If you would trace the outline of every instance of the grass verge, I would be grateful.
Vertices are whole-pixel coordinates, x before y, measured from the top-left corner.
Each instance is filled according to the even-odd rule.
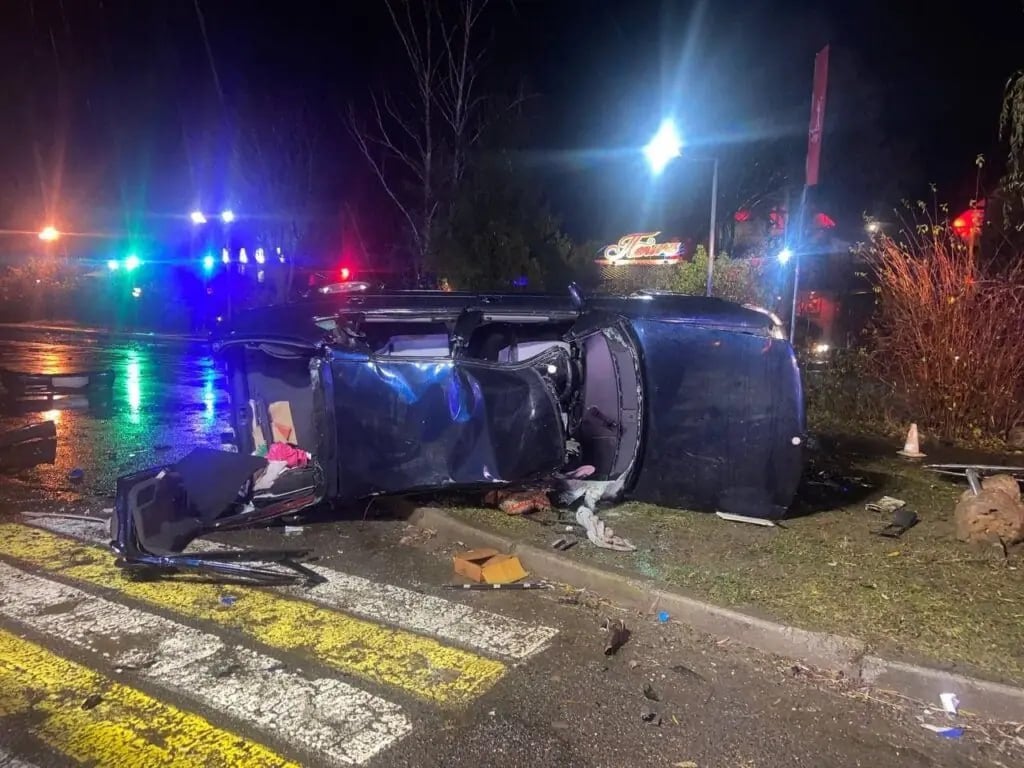
[[[611,553],[581,542],[567,556],[640,574],[702,599],[809,629],[854,636],[867,641],[874,650],[898,658],[944,666],[1006,682],[1024,684],[1024,560],[1018,551],[1005,558],[1001,548],[971,549],[954,537],[953,508],[962,489],[907,463],[885,458],[860,458],[847,463],[844,479],[817,481],[833,499],[796,506],[798,516],[783,523],[786,528],[766,528],[724,522],[714,516],[633,503],[601,511],[607,523],[638,546],[637,553]],[[488,509],[462,508],[451,510],[460,518],[539,546],[547,546],[562,529]],[[864,510],[864,501],[886,494],[903,498],[922,520],[898,541],[872,534],[887,521],[881,515]],[[802,495],[815,496],[815,473]],[[870,491],[852,477],[870,478]]]

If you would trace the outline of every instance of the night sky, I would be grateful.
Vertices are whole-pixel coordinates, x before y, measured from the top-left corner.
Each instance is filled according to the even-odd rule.
[[[710,171],[701,158],[733,155],[768,143],[802,165],[815,51],[831,43],[832,65],[819,204],[845,225],[857,224],[863,212],[882,216],[903,198],[927,197],[930,181],[953,206],[965,206],[973,193],[975,154],[988,155],[985,185],[999,175],[998,113],[1003,85],[1024,62],[1024,6],[1012,0],[988,0],[939,12],[933,4],[887,2],[670,2],[666,0],[491,0],[486,87],[510,91],[522,84],[532,96],[510,144],[531,169],[572,236],[598,240],[651,224],[699,233],[706,213]],[[193,0],[5,0],[0,43],[5,115],[0,128],[0,228],[34,228],[53,211],[84,222],[183,216],[197,196],[229,198],[231,186],[222,162],[228,115],[236,104],[255,97],[307,104],[331,138],[320,165],[332,204],[356,206],[376,239],[385,239],[392,213],[347,135],[344,119],[347,104],[363,110],[371,89],[402,87],[406,68],[382,4],[373,0],[244,3],[198,0],[210,48],[207,52]],[[666,113],[674,115],[685,130],[687,158],[656,181],[647,174],[638,151]]]

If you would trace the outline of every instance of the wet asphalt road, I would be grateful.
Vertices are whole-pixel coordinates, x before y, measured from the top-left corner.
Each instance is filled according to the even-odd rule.
[[[547,649],[508,664],[506,672],[494,686],[464,706],[441,706],[363,678],[342,677],[403,707],[412,729],[368,763],[373,766],[688,766],[734,768],[785,766],[900,768],[1010,764],[1002,754],[970,739],[948,742],[919,727],[916,709],[903,710],[869,702],[780,660],[762,657],[694,633],[679,624],[627,614],[591,598],[569,599],[562,591],[461,593],[439,588],[450,579],[450,555],[458,544],[415,535],[402,521],[384,516],[363,520],[361,511],[337,514],[286,539],[287,546],[311,546],[329,568],[557,630]],[[0,522],[14,520],[20,510],[98,513],[109,505],[116,475],[176,459],[197,445],[217,446],[227,425],[227,398],[216,363],[203,345],[161,340],[120,339],[61,332],[0,331],[0,367],[55,372],[109,367],[115,371],[114,400],[107,411],[53,408],[43,415],[58,422],[59,443],[56,463],[0,478]],[[18,717],[3,717],[8,703],[0,693],[0,765],[4,765],[4,749],[38,766],[75,765],[43,744]],[[289,752],[287,731],[276,733],[244,720],[228,723],[240,737],[266,744],[304,765],[331,764],[307,753]],[[0,615],[0,628],[36,641],[63,656],[89,665],[89,658],[57,639],[53,643]],[[605,657],[601,620],[622,617],[633,634],[618,654]],[[338,673],[285,648],[279,655],[284,664],[309,674]],[[125,681],[183,710],[191,706],[187,694],[168,693],[129,676]],[[234,536],[233,543],[280,546],[284,538],[280,528]],[[214,620],[192,617],[190,625],[248,643],[244,630],[226,629]],[[85,470],[85,482],[73,486],[67,473],[75,467]],[[7,414],[0,425],[21,425],[33,417]],[[650,712],[659,724],[643,722],[642,714]],[[67,580],[57,567],[53,578]],[[217,712],[204,712],[216,723]],[[0,560],[10,560],[0,546]]]

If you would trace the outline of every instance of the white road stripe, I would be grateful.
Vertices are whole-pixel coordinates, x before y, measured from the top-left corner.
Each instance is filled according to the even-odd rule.
[[[13,756],[0,745],[0,768],[37,768],[33,764],[20,759]]]
[[[119,669],[203,705],[230,718],[268,732],[293,747],[337,765],[362,764],[409,732],[412,725],[397,705],[337,680],[321,678],[311,679],[287,670],[279,660],[243,647],[226,645],[219,637],[142,610],[135,609],[0,563],[0,614],[42,634],[54,637],[103,658],[112,670]]]
[[[482,652],[515,660],[522,660],[545,648],[558,632],[555,628],[532,624],[456,602],[314,565],[312,569],[326,578],[327,582],[312,588],[286,587],[280,589],[294,596],[331,608],[410,631],[433,636]],[[27,523],[78,539],[106,546],[109,540],[106,526],[85,521],[60,518],[25,517]],[[200,541],[188,549],[228,549],[213,542]]]

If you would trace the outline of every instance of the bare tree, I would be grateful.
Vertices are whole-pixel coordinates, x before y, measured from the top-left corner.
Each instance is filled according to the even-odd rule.
[[[457,0],[457,11],[444,13],[438,0],[386,0],[386,6],[409,66],[413,86],[407,102],[394,92],[384,91],[372,94],[368,120],[360,121],[351,105],[348,114],[349,129],[382,187],[407,223],[417,276],[430,255],[434,230],[446,199],[465,172],[468,151],[477,143],[483,130],[482,109],[485,100],[477,85],[487,47],[477,43],[479,22],[491,0]]]
[[[260,211],[259,215],[249,217],[249,226],[259,246],[269,249],[280,247],[290,256],[284,285],[278,285],[278,292],[288,295],[291,290],[296,259],[313,247],[323,220],[319,207],[323,179],[317,169],[325,167],[325,134],[320,121],[306,103],[289,101],[278,94],[244,102],[237,110],[232,159],[236,191],[247,209]]]

